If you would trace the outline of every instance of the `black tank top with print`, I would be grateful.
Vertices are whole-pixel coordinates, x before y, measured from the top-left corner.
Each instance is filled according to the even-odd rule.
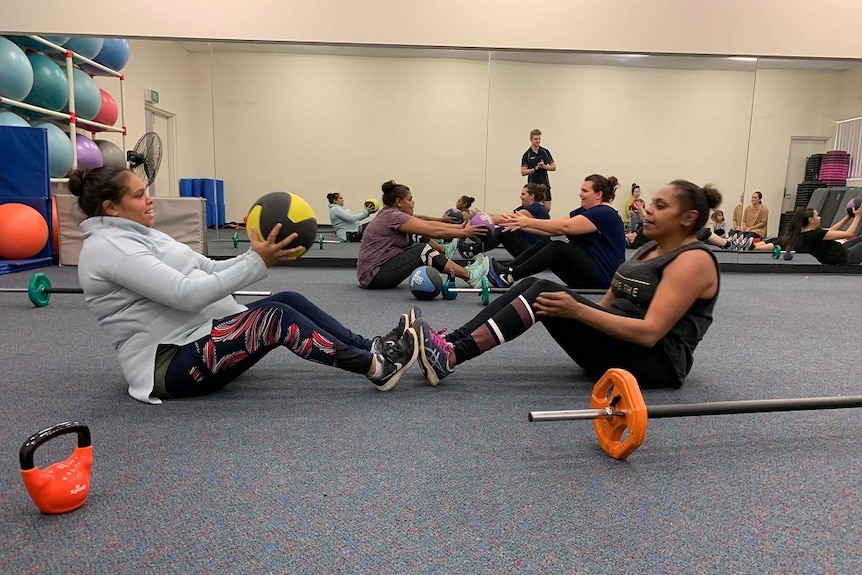
[[[639,260],[643,255],[656,247],[657,243],[650,241],[637,250],[634,254],[618,268],[610,285],[615,297],[611,304],[611,310],[625,316],[643,318],[654,296],[662,275],[664,268],[683,252],[694,249],[700,249],[709,253],[718,271],[718,263],[708,246],[699,241],[688,244],[666,254],[647,260]],[[658,344],[673,365],[681,385],[692,367],[694,350],[705,334],[713,320],[713,311],[718,295],[718,288],[714,297],[707,299],[697,299]]]

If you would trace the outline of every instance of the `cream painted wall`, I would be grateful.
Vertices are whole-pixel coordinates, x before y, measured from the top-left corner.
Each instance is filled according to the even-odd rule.
[[[843,72],[776,70],[758,70],[748,169],[745,189],[747,198],[757,189],[764,194],[763,201],[770,212],[768,234],[777,235],[787,171],[787,164],[791,138],[795,136],[815,136],[834,137],[841,93]],[[735,205],[738,201],[738,197],[726,198]]]
[[[326,194],[337,190],[345,195],[347,209],[357,212],[367,197],[380,197],[380,183],[390,179],[407,184],[415,192],[417,214],[440,215],[465,191],[484,188],[487,92],[487,62],[466,60],[408,59],[218,53],[214,57],[216,175],[225,181],[226,218],[238,222],[258,196],[278,190],[297,192],[311,204],[320,221],[329,221]]]
[[[131,10],[129,3],[112,0],[77,0],[73,9],[63,0],[34,0],[4,5],[2,27],[8,32],[71,33],[102,36],[217,39],[495,48],[499,47],[633,52],[861,58],[862,50],[858,37],[862,3],[848,0],[728,0],[717,2],[690,0],[547,0],[537,7],[517,0],[436,0],[432,2],[385,0],[358,2],[347,0],[247,0],[243,2],[212,2],[201,0],[152,0]]]
[[[621,183],[615,205],[621,210],[629,195],[632,182],[640,184],[645,199],[671,179],[684,178],[700,184],[713,183],[721,190],[741,189],[744,180],[749,121],[755,76],[752,72],[616,68],[585,66],[544,66],[506,62],[492,62],[487,209],[492,212],[507,211],[518,205],[518,195],[525,180],[519,172],[521,154],[528,148],[530,130],[537,127],[543,131],[543,145],[553,153],[558,169],[550,174],[554,201],[552,211],[556,217],[580,205],[577,194],[584,177],[593,173],[616,176]]]

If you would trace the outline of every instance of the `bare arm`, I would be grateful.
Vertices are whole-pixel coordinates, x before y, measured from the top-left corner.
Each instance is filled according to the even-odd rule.
[[[423,219],[413,216],[406,222],[399,227],[399,231],[409,234],[415,234],[444,239],[457,238],[463,238],[483,235],[487,232],[487,228],[483,226],[462,225],[442,223]]]
[[[532,174],[535,173],[536,169],[534,168],[529,168],[526,166],[521,166],[521,175],[523,176],[527,176]]]
[[[578,215],[572,218],[568,216],[554,219],[537,219],[521,214],[527,210],[522,210],[510,215],[503,214],[506,218],[501,218],[501,225],[510,230],[519,229],[527,229],[532,232],[547,236],[560,235],[582,235],[597,231],[596,227],[589,219],[582,215]]]
[[[588,306],[580,303],[567,292],[546,292],[539,295],[533,305],[539,315],[562,317],[576,319],[615,338],[651,348],[666,335],[697,299],[705,299],[715,296],[718,284],[718,276],[715,265],[710,255],[701,250],[691,250],[680,255],[665,268],[662,278],[646,314],[643,319],[621,316]],[[609,293],[602,300],[602,305],[610,304]]]
[[[854,216],[851,221],[850,216],[845,216],[830,228],[829,229],[824,237],[824,241],[850,238],[850,237],[854,235],[854,231],[858,228],[860,220],[862,217],[862,207],[859,209],[854,211]],[[850,225],[846,229],[842,229],[849,221]]]

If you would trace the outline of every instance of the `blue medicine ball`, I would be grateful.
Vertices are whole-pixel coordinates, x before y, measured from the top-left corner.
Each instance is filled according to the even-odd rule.
[[[442,291],[443,281],[441,275],[437,270],[430,266],[420,266],[414,270],[410,276],[409,281],[410,290],[414,297],[421,300],[430,300],[435,298]]]

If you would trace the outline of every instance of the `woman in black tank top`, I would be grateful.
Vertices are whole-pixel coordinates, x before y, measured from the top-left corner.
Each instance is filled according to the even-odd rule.
[[[721,203],[721,194],[710,186],[701,187],[684,180],[675,180],[658,190],[644,213],[644,234],[651,240],[618,268],[610,288],[598,304],[557,283],[533,278],[524,279],[496,299],[473,319],[444,337],[430,326],[416,307],[410,314],[420,342],[420,364],[429,382],[434,385],[453,371],[454,367],[522,334],[537,322],[541,322],[565,352],[593,378],[597,379],[609,368],[622,368],[631,372],[643,388],[680,387],[692,366],[694,350],[712,322],[712,313],[719,291],[718,264],[707,246],[697,240],[696,235],[706,223],[710,211]]]

